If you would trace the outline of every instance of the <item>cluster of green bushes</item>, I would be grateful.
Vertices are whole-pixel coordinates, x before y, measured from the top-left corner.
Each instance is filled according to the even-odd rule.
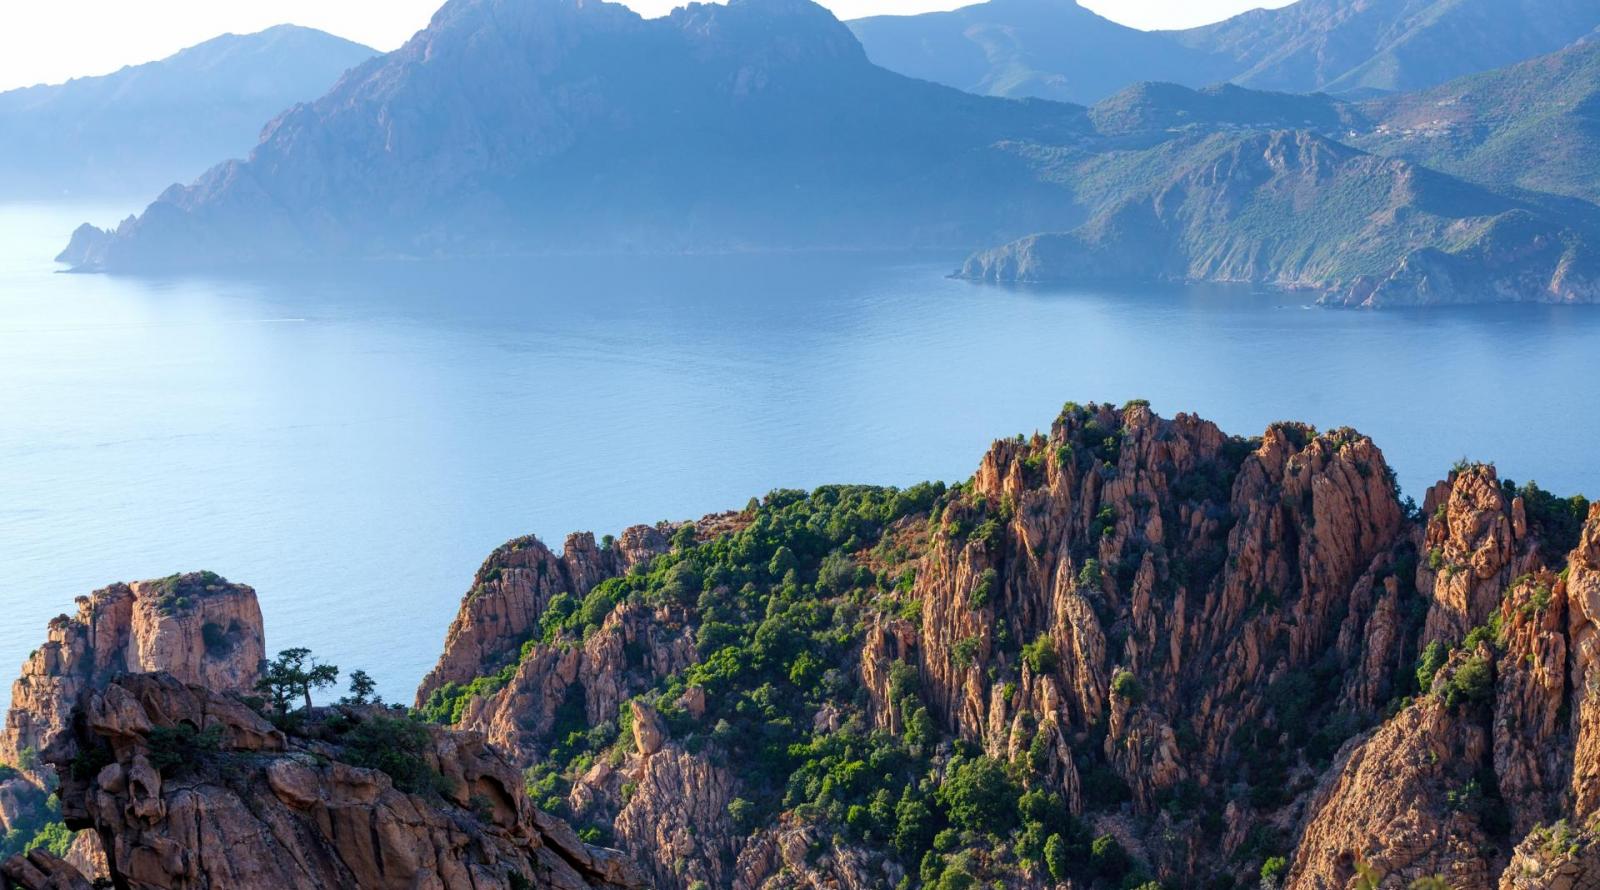
[[[185,574],[174,574],[151,582],[147,590],[157,611],[163,614],[172,614],[186,609],[196,600],[225,589],[229,584],[225,578],[209,570]]]
[[[432,722],[448,725],[458,723],[467,704],[474,698],[492,694],[507,685],[520,665],[513,663],[507,665],[495,674],[475,678],[467,683],[447,682],[434,690],[420,708],[421,716]]]
[[[444,778],[430,765],[427,754],[433,749],[429,730],[420,717],[412,713],[398,713],[393,715],[367,714],[343,727],[337,741],[342,745],[340,759],[352,765],[379,770],[390,776],[396,788],[402,791],[420,794],[437,793],[443,790]]]
[[[1577,546],[1589,508],[1589,500],[1582,495],[1561,498],[1542,488],[1532,481],[1520,486],[1509,480],[1502,480],[1502,488],[1508,497],[1523,497],[1526,516],[1530,524],[1543,540],[1545,552],[1555,559],[1564,560],[1569,552]]]
[[[1498,646],[1499,627],[1497,621],[1473,629],[1458,645],[1446,645],[1438,640],[1431,641],[1420,654],[1416,671],[1419,693],[1425,695],[1431,693],[1437,673],[1446,666],[1453,651],[1463,647],[1473,653],[1466,658],[1446,680],[1438,694],[1447,707],[1484,704],[1492,700],[1494,689],[1493,655],[1477,652],[1481,644],[1490,644],[1491,648]]]
[[[47,796],[41,791],[31,790],[20,797],[24,804],[11,827],[0,836],[0,861],[16,853],[24,853],[39,847],[44,847],[57,856],[65,856],[73,835],[61,821],[59,801],[53,796]],[[8,765],[0,764],[0,782],[17,776],[19,772]]]

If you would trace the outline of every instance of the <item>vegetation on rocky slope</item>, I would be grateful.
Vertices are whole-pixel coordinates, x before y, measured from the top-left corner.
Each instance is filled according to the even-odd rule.
[[[734,513],[628,530],[615,539],[573,535],[560,557],[529,537],[497,549],[478,574],[413,715],[356,704],[318,714],[296,707],[310,674],[300,670],[270,710],[286,739],[255,713],[166,678],[106,681],[124,691],[83,696],[101,743],[81,734],[67,767],[69,825],[94,825],[127,850],[165,845],[172,826],[118,805],[84,812],[93,790],[124,794],[108,766],[154,770],[144,787],[191,789],[187,770],[206,772],[207,800],[225,810],[231,795],[269,808],[380,795],[380,809],[347,808],[340,819],[404,813],[395,830],[426,832],[442,813],[531,838],[558,830],[525,804],[568,818],[583,841],[619,848],[656,888],[864,886],[917,888],[1396,887],[1518,888],[1600,873],[1600,705],[1585,691],[1600,684],[1600,507],[1501,479],[1492,466],[1462,462],[1417,505],[1401,497],[1379,450],[1359,433],[1282,422],[1247,440],[1187,414],[1164,420],[1135,401],[1122,407],[1067,404],[1047,433],[996,441],[972,478],[958,484],[775,491]],[[270,801],[224,768],[269,766]],[[295,848],[348,855],[337,832],[305,834]],[[141,725],[124,699],[131,694],[149,714],[225,714]],[[257,835],[249,822],[219,821],[212,842]],[[112,588],[84,606],[85,617],[117,607],[127,594]],[[497,778],[481,788],[457,776],[468,761]],[[619,863],[573,839],[561,842],[590,862]],[[40,854],[7,868],[57,869]],[[70,623],[54,628],[56,646],[78,639]],[[422,718],[483,734],[442,734]]]
[[[623,574],[546,596],[535,627],[506,642],[491,671],[424,687],[430,717],[485,731],[527,767],[528,792],[594,839],[626,849],[665,886],[785,887],[878,874],[901,886],[1243,886],[1266,880],[1345,880],[1322,858],[1326,822],[1342,803],[1371,793],[1352,755],[1370,744],[1414,745],[1399,729],[1424,714],[1459,747],[1447,774],[1417,777],[1440,818],[1479,840],[1470,854],[1410,850],[1403,858],[1372,837],[1356,863],[1392,884],[1501,868],[1528,830],[1574,812],[1557,787],[1574,756],[1534,780],[1498,768],[1477,741],[1505,707],[1508,660],[1523,659],[1515,628],[1559,608],[1566,555],[1595,523],[1586,502],[1499,480],[1490,466],[1462,465],[1417,508],[1402,502],[1379,452],[1357,433],[1278,424],[1259,439],[1232,438],[1189,416],[1162,421],[1139,402],[1120,408],[1068,405],[1048,434],[997,442],[975,477],[958,485],[776,491],[738,513],[669,528],[655,555]],[[528,570],[503,562],[489,596],[515,598]],[[1503,533],[1491,565],[1478,527]]]

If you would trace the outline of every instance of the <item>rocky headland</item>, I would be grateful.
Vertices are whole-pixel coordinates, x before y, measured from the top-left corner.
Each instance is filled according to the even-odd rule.
[[[1121,154],[1104,162],[1121,183],[1087,222],[1072,231],[1035,234],[969,256],[957,276],[981,281],[1089,283],[1228,282],[1307,291],[1321,304],[1372,308],[1502,302],[1592,303],[1600,301],[1600,232],[1592,206],[1511,197],[1407,161],[1365,153],[1308,130],[1274,130],[1237,133],[1202,133],[1176,138],[1150,150]]]
[[[1324,304],[1379,307],[1496,302],[1600,302],[1600,171],[1591,108],[1600,86],[1600,52],[1581,38],[1595,14],[1575,1],[1551,12],[1546,38],[1487,53],[1508,63],[1417,92],[1362,100],[1219,85],[1196,90],[1176,83],[1133,82],[1091,106],[972,95],[875,66],[851,30],[810,0],[751,0],[693,5],[647,20],[618,4],[546,0],[452,0],[404,47],[350,71],[328,94],[271,120],[248,159],[225,161],[109,229],[80,225],[56,259],[80,271],[141,272],[356,259],[932,249],[971,252],[958,274],[981,281],[1093,283],[1229,282],[1309,291]],[[1120,29],[1073,5],[1018,1],[942,14],[953,21],[993,12],[1070,24],[1062,38],[1098,53],[1152,55],[1124,43],[1158,40],[1154,58],[1177,63],[1188,51],[1164,37]],[[1276,16],[1274,29],[1303,30],[1312,48],[1355,19],[1399,27],[1361,3],[1301,0],[1318,14]],[[1507,13],[1477,1],[1456,27],[1489,27]],[[1031,78],[1005,64],[1007,86],[1023,90]],[[864,34],[896,24],[882,19],[856,24]],[[1419,17],[1462,14],[1456,2]],[[1011,38],[989,33],[999,55]],[[915,41],[914,55],[945,50]],[[1111,28],[1098,41],[1083,26]]]

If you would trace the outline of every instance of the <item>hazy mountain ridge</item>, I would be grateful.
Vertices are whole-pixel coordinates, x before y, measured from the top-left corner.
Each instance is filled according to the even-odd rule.
[[[1171,81],[1197,86],[1227,76],[1227,61],[1205,51],[1175,45],[1170,40],[1112,22],[1068,0],[995,0],[950,11],[910,15],[882,15],[847,22],[875,63],[894,71],[985,95],[1013,97],[1029,96],[1085,104],[1096,102],[1134,80]]]
[[[312,255],[460,254],[557,250],[670,250],[966,244],[991,232],[1021,232],[1079,215],[1014,155],[991,147],[1007,139],[1070,141],[1091,132],[1082,107],[988,99],[896,75],[869,64],[848,30],[821,7],[803,0],[739,0],[726,6],[695,4],[650,21],[619,5],[545,0],[453,0],[407,46],[352,73],[325,97],[276,120],[249,160],[220,165],[190,187],[172,190],[109,239],[87,231],[67,257],[76,263],[117,267]]]
[[[329,94],[273,120],[249,160],[222,163],[188,187],[175,187],[112,233],[84,225],[59,258],[83,269],[121,270],[336,257],[465,255],[1003,246],[974,253],[961,272],[971,278],[1014,281],[1225,281],[1310,289],[1324,302],[1373,306],[1512,300],[1595,301],[1600,208],[1541,193],[1516,141],[1489,161],[1441,156],[1443,165],[1484,181],[1482,186],[1417,164],[1416,121],[1442,102],[1514,134],[1537,134],[1555,119],[1571,123],[1563,151],[1580,155],[1588,144],[1584,103],[1598,75],[1589,45],[1440,87],[1432,93],[1363,102],[1224,84],[1196,89],[1168,83],[1134,83],[1093,106],[979,97],[873,66],[849,28],[808,0],[740,0],[727,6],[696,4],[650,21],[619,5],[549,0],[453,0],[404,48],[350,72]],[[1596,183],[1574,162],[1565,193],[1586,198]],[[1386,148],[1408,157],[1394,160],[1347,146]],[[1004,0],[1037,10],[1038,0]]]
[[[1249,87],[1306,92],[1317,90],[1344,93],[1415,90],[1475,72],[1499,67],[1568,46],[1600,26],[1600,6],[1581,0],[1302,0],[1283,8],[1247,12],[1216,24],[1169,34],[1182,45],[1227,56],[1240,66],[1228,79]]]
[[[1270,128],[1311,130],[1376,154],[1401,157],[1499,190],[1541,192],[1593,201],[1600,197],[1600,41],[1585,40],[1564,49],[1517,64],[1460,78],[1430,89],[1352,102],[1322,93],[1304,94],[1254,90],[1227,83],[1195,89],[1169,83],[1137,83],[1092,106],[1089,115],[1100,135],[1158,141],[1186,129]]]
[[[377,54],[373,49],[319,31],[285,24],[250,35],[222,35],[158,61],[124,68],[108,75],[75,79],[63,84],[34,86],[0,93],[0,196],[37,197],[99,195],[147,195],[175,181],[191,179],[221,158],[245,154],[259,137],[264,123],[297,102],[310,100],[327,91],[344,71]]]
[[[948,12],[863,18],[850,23],[874,61],[893,70],[986,94],[1051,98],[1093,103],[1139,81],[1166,81],[1196,87],[1224,80],[1263,90],[1361,95],[1424,88],[1464,75],[1508,65],[1570,45],[1600,27],[1600,6],[1581,0],[1305,0],[1278,9],[1250,11],[1212,25],[1179,31],[1143,32],[1103,19],[1070,0],[992,0]]]
[[[1600,200],[1600,40],[1590,39],[1560,51],[1511,66],[1465,77],[1425,91],[1382,98],[1359,105],[1359,113],[1372,121],[1352,142],[1374,152],[1405,157],[1461,176],[1506,187],[1519,187],[1563,194],[1595,201]]]

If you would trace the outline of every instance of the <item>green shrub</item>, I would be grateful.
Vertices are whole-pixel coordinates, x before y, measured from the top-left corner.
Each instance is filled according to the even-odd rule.
[[[1263,885],[1270,887],[1277,887],[1287,872],[1287,860],[1282,856],[1272,856],[1265,860],[1260,870],[1260,878]]]
[[[1022,661],[1034,675],[1052,674],[1060,664],[1054,640],[1047,633],[1041,633],[1034,641],[1023,646]]]
[[[565,816],[567,808],[567,796],[570,791],[570,784],[555,765],[547,761],[540,761],[527,769],[524,773],[524,788],[527,795],[539,808],[556,815]]]
[[[906,861],[913,861],[933,843],[937,823],[933,812],[922,798],[914,795],[912,789],[907,785],[894,809],[895,826],[891,841],[894,850]]]
[[[835,593],[844,593],[852,587],[856,579],[857,567],[853,559],[842,551],[834,551],[824,558],[819,569],[817,581],[819,588]]]
[[[1429,643],[1419,658],[1416,674],[1419,692],[1426,695],[1432,688],[1434,678],[1439,670],[1443,667],[1448,658],[1448,650],[1440,641],[1436,640]]]
[[[22,852],[27,852],[42,846],[55,856],[65,858],[73,840],[74,833],[65,826],[62,821],[53,820],[46,823],[24,846]]]
[[[1492,664],[1487,656],[1475,655],[1465,660],[1455,671],[1443,688],[1443,699],[1446,706],[1451,708],[1461,705],[1486,703],[1492,699],[1494,689]]]
[[[1090,849],[1090,863],[1094,871],[1103,878],[1114,882],[1119,880],[1131,869],[1131,861],[1123,847],[1112,835],[1103,834],[1093,840]]]
[[[1077,576],[1077,587],[1098,591],[1102,585],[1103,573],[1101,565],[1097,559],[1086,559]]]
[[[1001,525],[996,518],[989,518],[980,523],[974,530],[970,539],[992,550],[1001,543],[1003,532]]]
[[[388,775],[398,790],[422,794],[438,792],[443,779],[429,764],[425,756],[432,748],[432,739],[426,727],[418,718],[375,715],[356,724],[343,735],[341,759],[353,765],[378,770]]]
[[[1047,869],[1052,879],[1059,882],[1067,879],[1071,863],[1066,842],[1061,834],[1051,834],[1045,842],[1044,851],[1044,861]]]
[[[1118,671],[1114,674],[1111,684],[1111,691],[1114,696],[1125,700],[1132,704],[1137,704],[1143,701],[1144,694],[1142,688],[1134,674],[1126,668]]]
[[[1114,533],[1117,520],[1116,512],[1111,505],[1105,505],[1100,508],[1091,524],[1090,533],[1091,540],[1110,536]]]
[[[1545,551],[1562,558],[1577,546],[1588,511],[1589,501],[1580,494],[1567,498],[1559,498],[1531,481],[1519,488],[1507,479],[1501,484],[1509,495],[1522,497],[1528,521],[1544,539]]]
[[[1000,762],[984,756],[953,760],[937,793],[937,798],[948,813],[953,824],[968,831],[1002,834],[1016,824],[1020,790]]]
[[[980,646],[980,639],[975,636],[969,636],[956,642],[951,651],[952,659],[957,666],[964,669],[973,665]]]
[[[171,727],[158,726],[152,728],[147,737],[148,759],[152,767],[165,776],[170,775],[182,766],[193,766],[208,754],[219,753],[222,739],[221,726],[213,726],[200,731],[187,722]]]
[[[781,579],[798,565],[798,561],[793,551],[788,546],[779,546],[768,563],[768,572],[772,577]]]
[[[1461,643],[1462,647],[1469,650],[1475,650],[1482,644],[1499,647],[1500,617],[1498,611],[1489,623],[1472,628]]]
[[[997,584],[997,573],[993,568],[983,570],[969,594],[968,599],[968,605],[971,610],[976,611],[988,605],[992,600]]]
[[[494,675],[478,677],[466,684],[450,681],[435,689],[419,710],[419,715],[430,722],[446,725],[453,725],[460,722],[465,708],[472,699],[492,694],[507,685],[515,674],[519,664],[513,663],[507,665]]]

